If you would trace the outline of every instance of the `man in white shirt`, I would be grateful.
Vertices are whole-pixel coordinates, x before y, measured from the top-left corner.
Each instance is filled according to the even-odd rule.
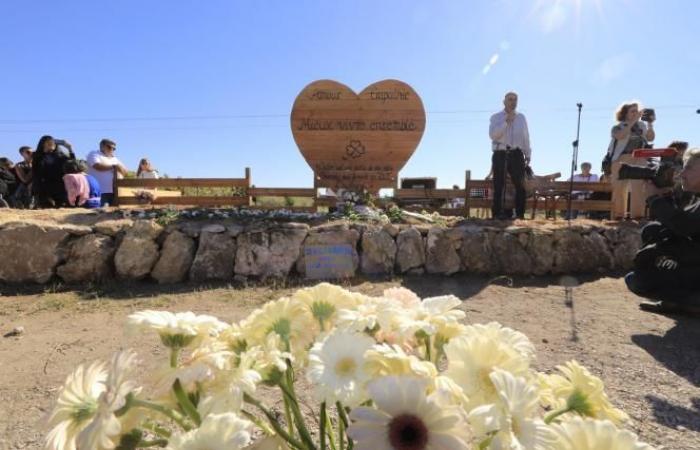
[[[115,171],[122,177],[126,176],[127,172],[126,168],[114,155],[116,148],[116,143],[108,139],[101,139],[98,150],[89,153],[87,157],[88,169],[88,174],[93,176],[98,181],[101,191],[101,205],[112,204],[114,200],[113,186]]]
[[[511,219],[510,214],[504,214],[503,206],[506,178],[507,172],[516,190],[515,201],[516,216],[520,219],[524,219],[525,205],[525,167],[530,162],[531,152],[529,134],[526,120],[523,114],[516,112],[518,97],[515,92],[508,92],[503,100],[504,110],[491,116],[489,134],[492,141],[492,165],[494,192],[492,212],[494,218],[503,219]]]

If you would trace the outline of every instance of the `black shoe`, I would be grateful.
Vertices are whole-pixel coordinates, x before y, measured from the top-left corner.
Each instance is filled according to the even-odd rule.
[[[641,303],[639,306],[641,310],[659,314],[679,314],[700,316],[700,305],[688,305],[680,303],[676,303],[671,301],[662,301],[658,302],[652,303],[647,302]]]

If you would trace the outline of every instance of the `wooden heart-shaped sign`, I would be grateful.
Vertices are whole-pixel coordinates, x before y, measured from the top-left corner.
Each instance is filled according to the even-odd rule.
[[[344,188],[355,190],[364,188],[373,191],[386,187],[396,187],[398,174],[418,146],[425,129],[426,116],[421,99],[409,85],[397,80],[384,80],[366,87],[359,95],[343,84],[330,80],[318,80],[306,86],[295,99],[291,115],[291,128],[296,143],[305,159],[314,171],[316,187]]]

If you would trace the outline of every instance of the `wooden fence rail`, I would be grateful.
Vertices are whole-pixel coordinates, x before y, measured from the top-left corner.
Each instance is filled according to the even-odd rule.
[[[244,178],[176,178],[154,179],[118,179],[115,175],[114,190],[114,205],[136,205],[144,203],[135,195],[134,190],[179,189],[182,195],[161,195],[157,192],[151,204],[158,205],[223,206],[245,206],[251,208],[269,208],[273,206],[257,205],[256,198],[263,197],[304,198],[310,199],[310,206],[283,206],[289,209],[303,211],[315,211],[320,207],[334,206],[337,201],[335,197],[319,196],[316,188],[272,188],[256,187],[251,184],[251,170],[246,168]],[[464,189],[394,189],[392,198],[381,198],[380,203],[391,201],[409,209],[424,209],[450,215],[469,216],[472,208],[489,209],[492,203],[491,193],[493,184],[492,180],[471,180],[467,170]],[[567,195],[571,183],[564,181],[552,182],[539,182],[535,191],[528,198],[528,209],[544,206],[548,210],[564,210],[568,205]],[[583,211],[611,211],[612,202],[608,200],[581,200],[573,199],[572,209]],[[573,191],[612,193],[611,183],[586,183],[574,182]],[[224,195],[213,195],[205,188],[217,188],[232,189],[232,193]],[[205,195],[185,195],[185,188],[203,189]],[[124,187],[131,191],[130,195],[122,195],[127,193]]]

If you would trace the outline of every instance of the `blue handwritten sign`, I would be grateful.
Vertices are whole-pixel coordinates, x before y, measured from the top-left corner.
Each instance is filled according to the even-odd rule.
[[[306,279],[327,279],[348,278],[354,276],[353,257],[353,248],[348,244],[339,244],[335,245],[308,245],[304,246],[304,250],[306,273]]]

